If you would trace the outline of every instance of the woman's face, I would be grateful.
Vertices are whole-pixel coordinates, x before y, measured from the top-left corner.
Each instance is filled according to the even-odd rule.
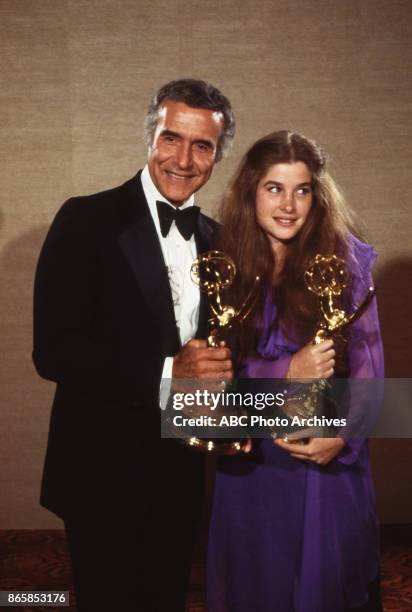
[[[256,217],[259,225],[267,235],[275,250],[295,237],[306,222],[312,206],[313,197],[312,184],[312,176],[308,166],[303,162],[299,161],[291,163],[279,163],[271,166],[267,172],[258,183],[256,194]]]

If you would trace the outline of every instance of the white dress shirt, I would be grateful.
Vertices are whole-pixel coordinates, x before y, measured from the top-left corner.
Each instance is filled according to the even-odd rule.
[[[182,346],[194,337],[197,330],[199,318],[200,292],[199,288],[192,280],[190,274],[190,268],[197,255],[197,250],[194,235],[187,242],[180,233],[174,221],[173,221],[167,236],[162,237],[156,204],[156,200],[160,200],[175,208],[157,189],[153,182],[147,164],[140,175],[143,189],[159,240],[168,274],[173,300],[176,323]],[[172,376],[173,357],[166,357],[163,369],[160,396],[160,401],[162,408],[166,404],[170,389],[170,380]],[[194,195],[178,208],[182,210],[194,204]]]

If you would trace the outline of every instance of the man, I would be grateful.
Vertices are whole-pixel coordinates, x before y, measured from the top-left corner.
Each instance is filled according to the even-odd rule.
[[[173,440],[160,440],[159,392],[161,379],[190,377],[228,379],[232,377],[231,353],[227,348],[207,349],[205,340],[207,309],[205,298],[190,280],[190,265],[198,253],[210,248],[216,224],[193,207],[193,195],[205,184],[234,135],[234,121],[229,101],[215,88],[202,81],[186,79],[168,83],[156,93],[149,108],[145,128],[149,147],[148,162],[144,170],[119,187],[97,194],[68,200],[56,216],[42,249],[36,275],[34,305],[34,362],[40,376],[58,382],[52,412],[40,503],[64,520],[71,555],[78,611],[183,611],[196,523],[200,517],[203,482],[203,457]]]

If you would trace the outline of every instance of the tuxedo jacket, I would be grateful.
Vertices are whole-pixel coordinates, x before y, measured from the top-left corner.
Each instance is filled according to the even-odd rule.
[[[159,385],[165,357],[176,354],[180,347],[169,280],[159,241],[143,191],[139,174],[119,187],[97,194],[69,199],[60,209],[50,229],[41,252],[36,273],[34,299],[34,344],[33,359],[39,375],[57,383],[52,410],[41,497],[41,504],[64,518],[120,507],[132,513],[147,511],[158,490],[168,486],[172,495],[176,485],[187,491],[201,488],[203,457],[171,440],[160,441]],[[198,252],[210,249],[217,223],[200,213],[195,236]],[[206,336],[207,306],[202,295],[198,337]]]

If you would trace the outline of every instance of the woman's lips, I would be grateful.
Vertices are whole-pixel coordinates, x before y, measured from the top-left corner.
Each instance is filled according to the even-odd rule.
[[[289,227],[295,223],[297,219],[295,218],[282,218],[274,217],[275,222],[285,227]]]

